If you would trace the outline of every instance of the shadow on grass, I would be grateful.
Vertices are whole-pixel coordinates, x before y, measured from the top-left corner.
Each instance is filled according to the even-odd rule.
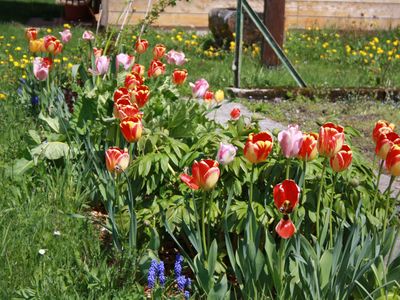
[[[13,21],[21,23],[27,23],[28,20],[32,18],[41,18],[45,20],[50,20],[54,18],[62,17],[63,13],[63,6],[52,3],[35,2],[31,1],[28,2],[7,1],[0,1],[0,22],[9,22]]]

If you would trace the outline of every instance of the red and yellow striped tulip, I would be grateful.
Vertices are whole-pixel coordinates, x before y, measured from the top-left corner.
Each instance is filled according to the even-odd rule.
[[[271,135],[267,132],[261,132],[256,134],[252,133],[249,135],[244,148],[244,156],[252,163],[259,163],[265,161],[272,149],[273,145],[273,140]]]
[[[158,77],[163,74],[165,73],[165,63],[164,65],[161,61],[154,59],[152,61],[148,70],[148,77]]]
[[[25,32],[25,35],[26,39],[30,41],[38,39],[37,38],[38,30],[35,28],[27,28]]]
[[[129,163],[129,155],[127,149],[123,150],[117,147],[112,147],[107,150],[105,154],[106,158],[106,166],[108,171],[112,173],[117,172],[117,173],[121,173],[128,167]]]
[[[330,164],[332,169],[336,172],[341,172],[347,169],[350,165],[352,161],[352,157],[353,157],[351,149],[347,144],[344,144],[338,153],[337,153],[332,157],[330,159]]]
[[[389,151],[386,158],[385,164],[388,171],[392,176],[400,176],[400,144],[394,144]]]
[[[342,126],[331,123],[327,123],[320,127],[317,148],[318,146],[318,151],[321,156],[328,157],[332,157],[341,149],[344,142],[345,137],[344,133],[344,129]]]
[[[180,179],[188,186],[192,189],[195,190],[201,189],[205,190],[209,190],[213,188],[216,184],[218,180],[220,175],[219,164],[216,160],[207,159],[206,160],[202,160],[198,162],[196,160],[193,164],[192,169],[192,176],[184,173],[180,175]]]
[[[176,85],[181,85],[186,81],[188,74],[187,70],[185,69],[181,70],[177,69],[175,69],[172,74],[172,82]]]
[[[53,55],[56,55],[62,52],[63,46],[61,42],[55,37],[51,35],[48,35],[44,37],[44,46],[47,52]]]
[[[309,161],[315,159],[318,154],[317,144],[318,138],[318,134],[313,132],[309,132],[311,133],[303,133],[303,141],[301,145],[301,147],[298,154],[298,158]]]
[[[390,132],[386,133],[381,133],[376,143],[376,146],[375,151],[376,155],[383,160],[385,160],[390,149],[393,145],[394,144],[399,144],[400,142],[400,137],[397,133],[393,132]]]
[[[142,54],[146,52],[148,48],[149,44],[147,40],[143,39],[138,39],[135,44],[135,49],[138,54]]]
[[[153,49],[153,59],[158,60],[165,56],[166,49],[165,45],[161,44],[157,44]]]
[[[137,116],[129,117],[126,118],[120,121],[120,128],[123,135],[126,141],[129,143],[135,142],[139,140],[142,135],[143,126],[141,121],[141,117]]]
[[[137,73],[130,73],[126,75],[124,83],[125,88],[132,90],[133,90],[138,86],[143,84],[144,82],[144,78]]]
[[[134,103],[136,103],[140,109],[142,107],[148,102],[150,96],[150,92],[149,88],[145,85],[140,85],[132,92]]]
[[[385,120],[380,120],[376,122],[373,130],[372,135],[374,141],[376,144],[378,140],[380,135],[383,133],[388,133],[393,131],[395,127],[395,125]]]

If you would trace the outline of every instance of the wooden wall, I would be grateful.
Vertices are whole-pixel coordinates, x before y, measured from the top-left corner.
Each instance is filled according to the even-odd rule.
[[[366,30],[395,28],[400,26],[400,0],[286,0],[286,27],[291,28],[304,28],[311,27],[347,29],[361,29]],[[160,17],[155,25],[169,27],[174,27],[178,26],[189,27],[204,28],[208,27],[208,11],[213,8],[220,7],[229,7],[234,8],[236,5],[236,0],[195,0],[188,2],[181,0],[176,7],[169,8]],[[126,0],[102,0],[104,11],[102,19],[102,24],[116,24],[119,17],[126,5]],[[133,0],[133,13],[129,19],[129,23],[135,23],[140,19],[144,17],[148,1],[146,0]],[[263,11],[263,0],[249,0],[249,2],[256,11]],[[152,0],[153,3],[158,0]],[[117,23],[121,24],[122,20]]]

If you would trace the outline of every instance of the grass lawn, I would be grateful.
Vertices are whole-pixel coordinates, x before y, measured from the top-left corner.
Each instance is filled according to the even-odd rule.
[[[31,68],[31,59],[23,33],[24,24],[16,23],[2,23],[0,27],[0,92],[3,96],[0,105],[0,174],[2,182],[0,189],[1,200],[0,205],[0,299],[9,299],[13,297],[56,299],[67,298],[98,299],[99,294],[105,299],[113,298],[134,299],[143,298],[142,288],[128,278],[134,278],[130,268],[133,263],[129,257],[117,257],[124,263],[114,264],[109,259],[107,250],[99,239],[99,230],[93,223],[85,219],[69,218],[69,214],[86,212],[90,191],[84,189],[85,171],[78,160],[66,168],[51,163],[20,180],[6,175],[14,160],[23,156],[27,150],[28,131],[39,124],[31,112],[31,107],[19,102],[17,94],[18,79],[24,76],[26,67]],[[386,32],[352,38],[351,34],[337,37],[333,31],[290,32],[286,46],[288,54],[307,83],[316,87],[351,86],[400,86],[400,59],[397,44],[398,31]],[[354,96],[334,103],[323,99],[313,100],[303,98],[274,102],[246,102],[253,111],[263,113],[267,117],[285,123],[299,123],[303,130],[317,130],[316,122],[321,123],[329,120],[352,126],[361,132],[362,137],[357,139],[357,144],[370,158],[372,147],[370,135],[375,120],[386,119],[400,125],[399,103],[383,103]],[[200,36],[192,32],[174,30],[170,33],[151,31],[146,35],[152,46],[156,43],[165,43],[169,49],[184,50],[189,60],[185,66],[189,73],[189,82],[204,76],[209,82],[213,90],[230,86],[233,80],[231,68],[233,53],[229,50],[213,49],[211,35]],[[257,58],[260,48],[256,45],[248,48],[244,57],[242,78],[243,86],[254,87],[293,86],[294,82],[284,69],[268,70],[260,66]],[[30,16],[47,17],[60,15],[60,8],[53,1],[31,2],[0,1],[0,20],[26,22]],[[74,30],[74,41],[68,44],[61,60],[67,65],[79,62],[77,37],[81,35],[83,29]],[[123,38],[127,52],[132,46],[137,32],[129,29]],[[42,28],[56,36],[62,28]],[[44,255],[38,253],[40,249],[44,250]],[[335,42],[326,45],[331,39]],[[385,52],[379,54],[378,48]]]

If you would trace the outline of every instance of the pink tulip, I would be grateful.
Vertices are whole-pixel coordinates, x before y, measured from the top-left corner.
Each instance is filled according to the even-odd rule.
[[[237,147],[236,147],[231,144],[226,144],[220,143],[220,147],[218,151],[216,160],[221,164],[224,165],[226,165],[232,162],[234,159],[236,155]]]
[[[33,72],[36,79],[42,81],[46,80],[48,76],[49,70],[50,65],[42,58],[40,57],[36,57],[33,62]]]
[[[94,39],[94,35],[93,32],[89,31],[85,31],[82,36],[82,39],[87,40],[92,40]]]
[[[298,129],[298,125],[290,125],[289,124],[288,129],[281,131],[278,135],[278,140],[281,147],[283,153],[286,158],[289,158],[297,156],[300,150],[303,140],[303,136],[302,132]]]
[[[72,34],[70,30],[69,29],[65,29],[63,32],[59,32],[61,36],[61,39],[63,43],[67,43],[71,40],[72,36]]]
[[[168,65],[169,64],[174,64],[180,66],[184,64],[186,62],[185,55],[183,52],[178,52],[174,50],[170,50],[167,54],[166,57]]]
[[[118,71],[119,65],[123,65],[124,69],[127,70],[131,67],[134,61],[134,56],[129,55],[127,54],[121,53],[116,56],[116,66]]]
[[[195,84],[191,83],[189,83],[192,89],[193,96],[196,98],[203,98],[204,94],[205,94],[209,87],[209,86],[208,82],[204,79],[200,79],[196,81]]]
[[[107,73],[109,68],[110,59],[106,56],[100,56],[95,59],[95,70],[89,69],[90,72],[94,75],[103,75]]]

